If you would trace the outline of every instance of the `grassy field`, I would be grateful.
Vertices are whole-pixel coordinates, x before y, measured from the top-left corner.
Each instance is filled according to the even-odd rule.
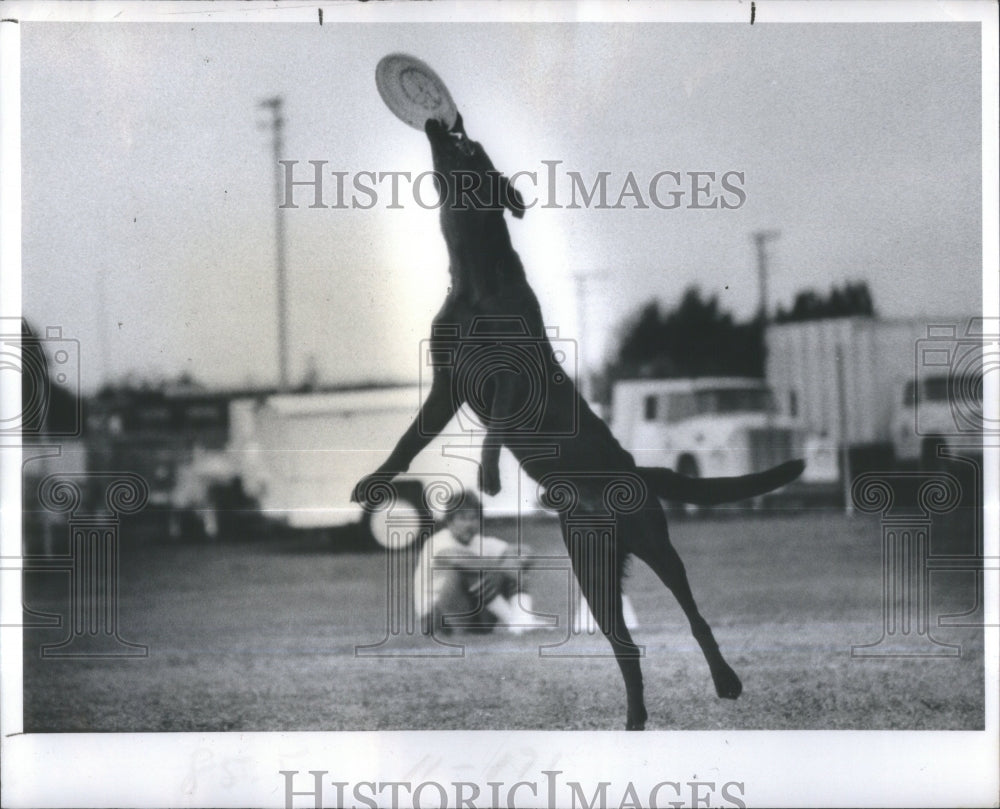
[[[624,693],[618,669],[601,636],[586,645],[587,657],[540,657],[538,646],[557,642],[558,631],[464,636],[462,657],[373,658],[356,656],[356,645],[376,643],[386,635],[385,558],[382,554],[335,553],[316,539],[209,545],[131,542],[123,531],[120,636],[150,648],[146,659],[42,660],[39,646],[60,641],[69,629],[25,630],[24,728],[29,731],[232,731],[419,729],[621,729],[624,725]],[[982,729],[984,694],[982,629],[934,626],[936,640],[961,645],[960,657],[855,659],[851,645],[876,642],[882,634],[881,527],[875,519],[816,512],[797,514],[674,521],[671,535],[687,566],[694,592],[727,657],[744,680],[744,695],[734,703],[716,699],[705,663],[673,598],[642,563],[634,563],[626,586],[640,621],[635,637],[645,648],[644,670],[650,729]],[[940,572],[931,575],[931,616],[964,611],[975,605],[975,574]],[[26,575],[26,605],[35,610],[67,613],[68,575],[35,573]],[[564,571],[534,571],[531,584],[538,610],[557,613],[565,626],[567,577]],[[967,522],[954,517],[934,526],[934,552],[969,552],[973,546]],[[525,540],[541,552],[562,552],[555,521],[543,520],[526,525]],[[497,523],[490,532],[514,540],[514,524]]]

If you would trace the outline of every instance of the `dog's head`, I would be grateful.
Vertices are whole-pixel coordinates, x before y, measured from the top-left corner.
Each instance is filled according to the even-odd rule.
[[[451,129],[436,119],[429,119],[424,127],[431,146],[436,181],[439,192],[444,196],[442,209],[502,212],[505,207],[517,218],[521,218],[525,210],[523,199],[507,178],[497,171],[482,146],[466,136],[460,113]]]

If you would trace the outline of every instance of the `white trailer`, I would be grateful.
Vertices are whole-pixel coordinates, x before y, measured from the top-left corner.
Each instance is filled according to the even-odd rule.
[[[929,405],[916,394],[933,378],[948,378],[954,368],[969,358],[968,349],[982,353],[982,337],[969,334],[976,321],[972,318],[939,317],[888,320],[868,317],[852,317],[773,325],[767,329],[766,379],[776,396],[779,413],[799,420],[811,431],[820,433],[841,447],[879,449],[902,460],[915,458],[924,439],[938,441],[930,432],[948,432],[946,424],[931,431],[921,421],[919,407]],[[933,364],[934,355],[943,359],[943,363]]]
[[[358,479],[373,471],[387,458],[397,440],[416,418],[424,394],[418,386],[371,388],[350,391],[281,394],[235,400],[231,405],[229,454],[246,493],[256,500],[263,515],[270,521],[294,528],[329,528],[351,524],[367,518],[360,506],[349,499]],[[460,429],[457,418],[415,458],[409,471],[398,479],[401,489],[425,488],[437,479],[478,492],[478,474],[483,430]],[[500,516],[537,511],[536,485],[522,475],[515,459],[505,450],[500,454],[502,490],[496,497],[482,497],[485,513]],[[379,525],[371,527],[377,540],[385,536]],[[376,519],[385,519],[385,512],[377,512]]]

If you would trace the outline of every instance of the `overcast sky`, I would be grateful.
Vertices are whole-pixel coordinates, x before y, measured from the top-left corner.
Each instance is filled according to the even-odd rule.
[[[743,172],[746,201],[735,209],[677,210],[533,209],[509,227],[550,324],[571,338],[586,324],[582,354],[593,361],[605,350],[616,325],[651,297],[669,306],[693,283],[741,318],[751,317],[759,299],[752,232],[772,228],[782,235],[770,244],[771,303],[788,305],[800,289],[866,279],[883,315],[972,314],[981,310],[981,138],[979,29],[975,24],[863,25],[402,25],[94,24],[28,23],[22,26],[24,313],[37,326],[57,325],[81,342],[84,388],[94,388],[106,374],[175,375],[185,370],[212,387],[272,383],[276,377],[273,162],[260,98],[283,94],[287,121],[284,158],[328,163],[327,171],[424,171],[432,168],[426,138],[391,115],[374,88],[375,65],[387,52],[404,51],[426,60],[448,84],[471,136],[481,141],[501,171],[545,171],[544,160],[562,160],[560,171],[577,171],[589,182],[605,170],[612,203],[630,171],[643,189],[657,172]],[[435,211],[422,209],[404,189],[400,209],[388,209],[387,193],[371,211],[305,208],[287,212],[293,380],[312,362],[324,382],[416,377],[419,346],[447,288],[447,261]],[[573,274],[588,275],[582,307],[575,300]],[[333,202],[334,180],[328,176],[326,202]]]

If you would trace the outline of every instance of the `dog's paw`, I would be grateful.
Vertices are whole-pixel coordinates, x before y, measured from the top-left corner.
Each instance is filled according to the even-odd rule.
[[[369,504],[376,505],[382,502],[388,495],[385,490],[394,477],[395,473],[379,471],[365,476],[353,488],[351,496],[351,502],[362,504]]]
[[[738,698],[742,692],[742,682],[736,673],[727,665],[713,672],[713,679],[718,697],[725,699],[730,699],[734,700]]]
[[[480,488],[484,495],[494,496],[500,492],[502,487],[498,470],[490,470],[480,469]]]
[[[363,503],[364,497],[364,493],[367,489],[369,479],[369,475],[357,482],[351,491],[350,502],[355,503]]]

